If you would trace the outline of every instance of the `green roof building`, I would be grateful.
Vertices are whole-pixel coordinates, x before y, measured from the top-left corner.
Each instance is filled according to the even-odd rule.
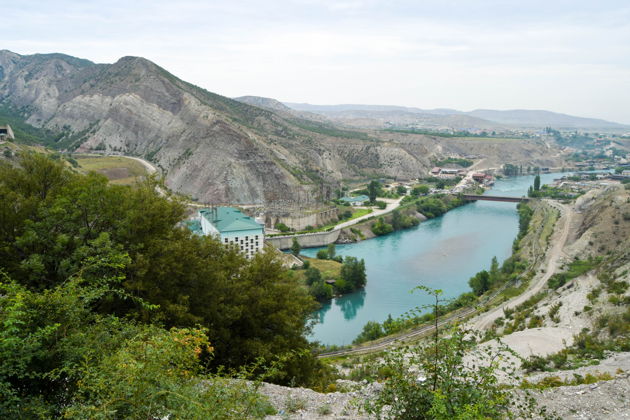
[[[215,207],[207,209],[203,209],[199,211],[199,221],[201,226],[201,230],[204,235],[212,235],[219,239],[223,244],[237,246],[248,258],[252,258],[255,253],[263,250],[264,240],[264,226],[258,223],[252,218],[242,213],[239,209],[231,207]]]
[[[360,206],[364,204],[365,202],[369,201],[369,197],[365,195],[360,195],[358,196],[349,196],[343,197],[339,200],[343,202],[349,203],[353,206]]]

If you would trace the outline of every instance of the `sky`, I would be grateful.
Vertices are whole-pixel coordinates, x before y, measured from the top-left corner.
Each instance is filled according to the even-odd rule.
[[[542,109],[630,124],[630,1],[584,0],[398,0],[235,0],[229,1],[163,0],[54,0],[0,0],[3,21],[0,27],[0,47],[21,54],[59,52],[107,64],[129,55],[146,57],[184,80],[225,96],[258,95],[285,101],[318,104],[375,104],[412,106],[421,108],[488,109]]]

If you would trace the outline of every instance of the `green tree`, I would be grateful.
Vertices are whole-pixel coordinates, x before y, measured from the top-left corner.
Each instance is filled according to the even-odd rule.
[[[400,195],[406,195],[407,191],[407,188],[403,185],[399,185],[398,187],[397,185],[396,192]]]
[[[424,195],[428,193],[430,189],[429,188],[427,185],[421,185],[414,187],[411,192],[411,195],[415,197],[420,197],[418,196]]]
[[[399,210],[395,209],[392,213],[391,225],[392,225],[394,231],[399,230],[403,227],[403,218]]]
[[[501,272],[499,266],[498,260],[497,260],[496,256],[493,256],[489,273],[489,285],[492,286],[497,284],[500,283],[501,279]]]
[[[502,169],[504,174],[507,176],[513,176],[518,175],[519,171],[519,167],[515,165],[511,164],[504,164]]]
[[[305,272],[305,276],[306,284],[310,286],[313,284],[318,282],[322,280],[321,274],[320,270],[315,267],[309,267]]]
[[[479,272],[469,280],[469,284],[475,294],[478,296],[482,295],[485,291],[489,290],[490,284],[490,275],[485,269]]]
[[[379,217],[376,222],[371,225],[371,229],[374,234],[378,236],[384,235],[392,232],[393,228],[391,224],[385,223],[384,219],[383,217]]]
[[[291,251],[294,256],[297,257],[299,256],[301,249],[301,247],[296,237],[292,238],[292,242]]]
[[[538,191],[540,190],[541,182],[540,175],[536,175],[534,181],[534,191]]]
[[[322,249],[318,251],[316,255],[317,259],[329,259],[329,256],[327,250],[323,249]]]
[[[313,297],[319,301],[330,300],[333,295],[333,288],[331,285],[327,284],[321,279],[310,286],[309,291]]]
[[[381,187],[379,182],[375,180],[372,180],[368,185],[368,198],[369,196],[370,203],[374,203],[376,200],[376,198]]]
[[[367,279],[365,268],[365,263],[363,259],[359,260],[355,257],[347,256],[342,266],[340,275],[342,279],[346,282],[351,285],[354,290],[364,287],[366,283]]]
[[[445,213],[448,209],[446,205],[442,199],[433,197],[422,197],[416,205],[417,211],[429,218],[437,217]]]
[[[279,222],[281,223],[277,223],[275,226],[276,229],[283,233],[288,232],[291,230],[288,226],[283,223]]]
[[[353,344],[357,344],[369,341],[375,340],[385,335],[383,328],[380,323],[373,321],[368,321],[364,326],[361,333],[359,334],[353,342]]]
[[[328,259],[334,259],[336,254],[336,247],[334,243],[330,243],[327,247],[327,251]]]

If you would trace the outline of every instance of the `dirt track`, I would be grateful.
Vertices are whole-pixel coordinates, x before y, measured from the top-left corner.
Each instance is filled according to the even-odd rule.
[[[486,329],[498,318],[502,316],[504,308],[513,308],[522,303],[543,289],[549,279],[556,271],[560,258],[565,255],[563,250],[569,234],[572,220],[574,215],[573,210],[569,207],[554,201],[546,200],[546,203],[556,208],[561,211],[561,217],[557,224],[562,229],[556,229],[552,238],[553,246],[547,257],[544,273],[533,280],[529,288],[523,293],[509,301],[487,312],[472,320],[470,325],[472,329],[477,330]]]

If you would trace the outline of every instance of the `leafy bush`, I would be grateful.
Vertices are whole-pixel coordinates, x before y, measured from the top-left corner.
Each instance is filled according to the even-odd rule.
[[[387,352],[383,361],[371,369],[383,370],[389,375],[381,392],[375,397],[366,401],[363,406],[365,412],[378,418],[395,419],[435,419],[502,418],[514,415],[510,403],[515,395],[497,382],[496,370],[503,370],[509,374],[506,368],[499,368],[498,352],[506,350],[482,349],[476,346],[478,337],[473,333],[454,326],[445,336],[440,333],[438,315],[442,310],[441,290],[432,290],[425,287],[418,287],[432,295],[436,301],[432,305],[436,326],[433,339],[424,343],[403,347]],[[529,419],[534,413],[534,405],[521,406],[519,416]],[[477,361],[472,368],[464,363],[464,355],[474,351]]]
[[[291,229],[283,223],[280,222],[275,225],[275,228],[281,232],[289,232]]]
[[[116,255],[106,259],[89,259],[85,267],[92,275],[114,270],[97,282],[78,277],[54,288],[39,292],[32,292],[5,277],[0,285],[0,356],[2,360],[0,367],[0,411],[8,418],[154,418],[169,416],[180,418],[216,418],[237,419],[247,417],[262,417],[269,412],[269,405],[247,383],[202,373],[202,358],[211,357],[213,351],[204,330],[182,328],[164,329],[160,327],[129,322],[111,315],[97,315],[92,309],[112,296],[126,293],[120,287],[120,278],[115,273],[118,262]]]
[[[386,368],[389,376],[382,391],[376,398],[366,401],[364,408],[366,412],[379,418],[396,419],[443,419],[466,418],[503,418],[507,413],[507,402],[511,397],[511,393],[499,385],[496,378],[497,362],[490,362],[491,354],[482,355],[487,362],[470,369],[464,368],[463,354],[475,348],[475,341],[466,337],[466,332],[455,329],[449,333],[449,337],[440,337],[434,344],[418,345],[388,352],[379,368]],[[469,417],[464,413],[471,413]]]
[[[306,284],[309,285],[309,286],[322,280],[321,273],[319,269],[315,267],[310,267],[310,266],[305,270],[305,274]]]
[[[601,261],[600,256],[595,258],[590,258],[587,260],[575,260],[570,263],[568,269],[564,272],[554,274],[549,280],[547,286],[552,289],[557,289],[565,284],[569,281],[586,273],[596,268]]]
[[[312,296],[316,299],[320,301],[329,300],[333,297],[333,288],[330,284],[326,284],[322,279],[311,284],[309,291]]]
[[[357,336],[353,342],[353,344],[357,344],[377,339],[385,335],[385,332],[383,328],[380,323],[373,321],[368,321],[364,326],[361,333]]]
[[[428,194],[430,189],[429,186],[425,185],[421,185],[414,187],[411,191],[411,195],[415,197],[417,197]]]
[[[394,230],[392,225],[385,222],[383,217],[380,217],[376,222],[371,225],[371,229],[374,234],[378,236],[386,235],[386,234],[390,233]]]

